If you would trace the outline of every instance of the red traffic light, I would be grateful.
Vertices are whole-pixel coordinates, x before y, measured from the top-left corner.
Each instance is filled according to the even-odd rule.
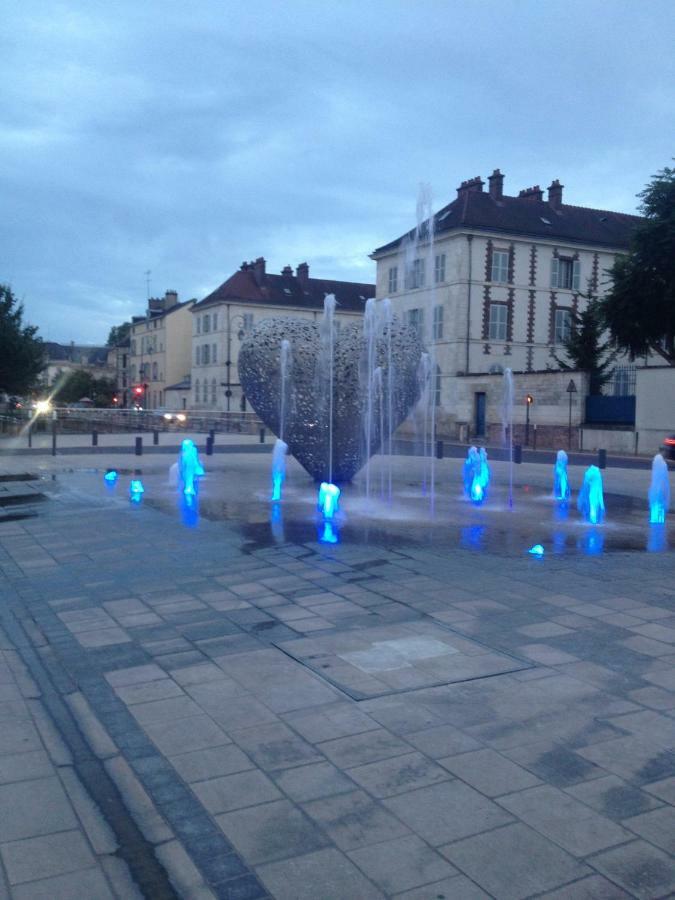
[[[134,387],[134,393],[137,395],[141,395],[143,392],[143,387],[139,385],[139,386]]]

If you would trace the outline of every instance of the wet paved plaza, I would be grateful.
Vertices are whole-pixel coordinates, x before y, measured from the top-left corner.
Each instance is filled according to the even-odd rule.
[[[146,842],[166,868],[179,897],[345,900],[390,897],[423,900],[478,898],[659,898],[675,893],[675,557],[672,552],[646,553],[649,533],[641,508],[627,498],[596,553],[573,515],[559,526],[550,506],[536,498],[515,525],[500,508],[451,516],[447,488],[433,525],[401,517],[366,519],[355,497],[337,543],[320,543],[312,510],[303,511],[311,488],[294,487],[276,519],[262,492],[250,502],[213,475],[202,485],[201,518],[177,507],[164,475],[146,470],[146,498],[138,505],[106,491],[99,471],[64,474],[35,517],[0,523],[1,625],[9,636],[22,634],[127,805]],[[0,897],[14,885],[11,854],[0,833]],[[544,520],[547,552],[542,560],[527,555],[527,544]],[[558,529],[566,538],[556,551],[551,535]]]

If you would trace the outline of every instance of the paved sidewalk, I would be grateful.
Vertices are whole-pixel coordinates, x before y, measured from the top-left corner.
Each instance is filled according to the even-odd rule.
[[[86,737],[181,897],[193,898],[316,900],[527,898],[665,898],[675,893],[675,556],[628,553],[536,559],[444,550],[399,539],[331,546],[261,538],[261,529],[204,521],[194,531],[149,508],[91,509],[45,503],[37,519],[4,523],[0,532],[0,617],[21,625]],[[104,851],[91,845],[83,867],[108,878]],[[7,848],[31,834],[6,839],[0,854],[13,881]],[[77,820],[63,830],[88,842]],[[43,776],[61,781],[66,762]]]
[[[124,863],[115,855],[118,847],[114,834],[87,793],[73,768],[71,755],[41,703],[38,689],[6,635],[0,629],[0,811],[0,900],[52,900],[81,897],[91,900],[110,900],[140,897]]]

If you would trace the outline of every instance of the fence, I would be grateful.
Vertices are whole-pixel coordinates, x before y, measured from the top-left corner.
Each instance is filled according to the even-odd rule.
[[[636,396],[615,396],[594,395],[586,397],[585,403],[585,424],[619,425],[630,426],[635,424]]]

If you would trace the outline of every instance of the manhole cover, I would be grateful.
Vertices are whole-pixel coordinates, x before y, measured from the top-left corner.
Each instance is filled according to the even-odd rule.
[[[395,693],[466,681],[531,668],[531,663],[515,658],[429,622],[410,623],[341,632],[320,637],[281,642],[275,644],[287,654],[339,688],[353,698],[359,700]]]

